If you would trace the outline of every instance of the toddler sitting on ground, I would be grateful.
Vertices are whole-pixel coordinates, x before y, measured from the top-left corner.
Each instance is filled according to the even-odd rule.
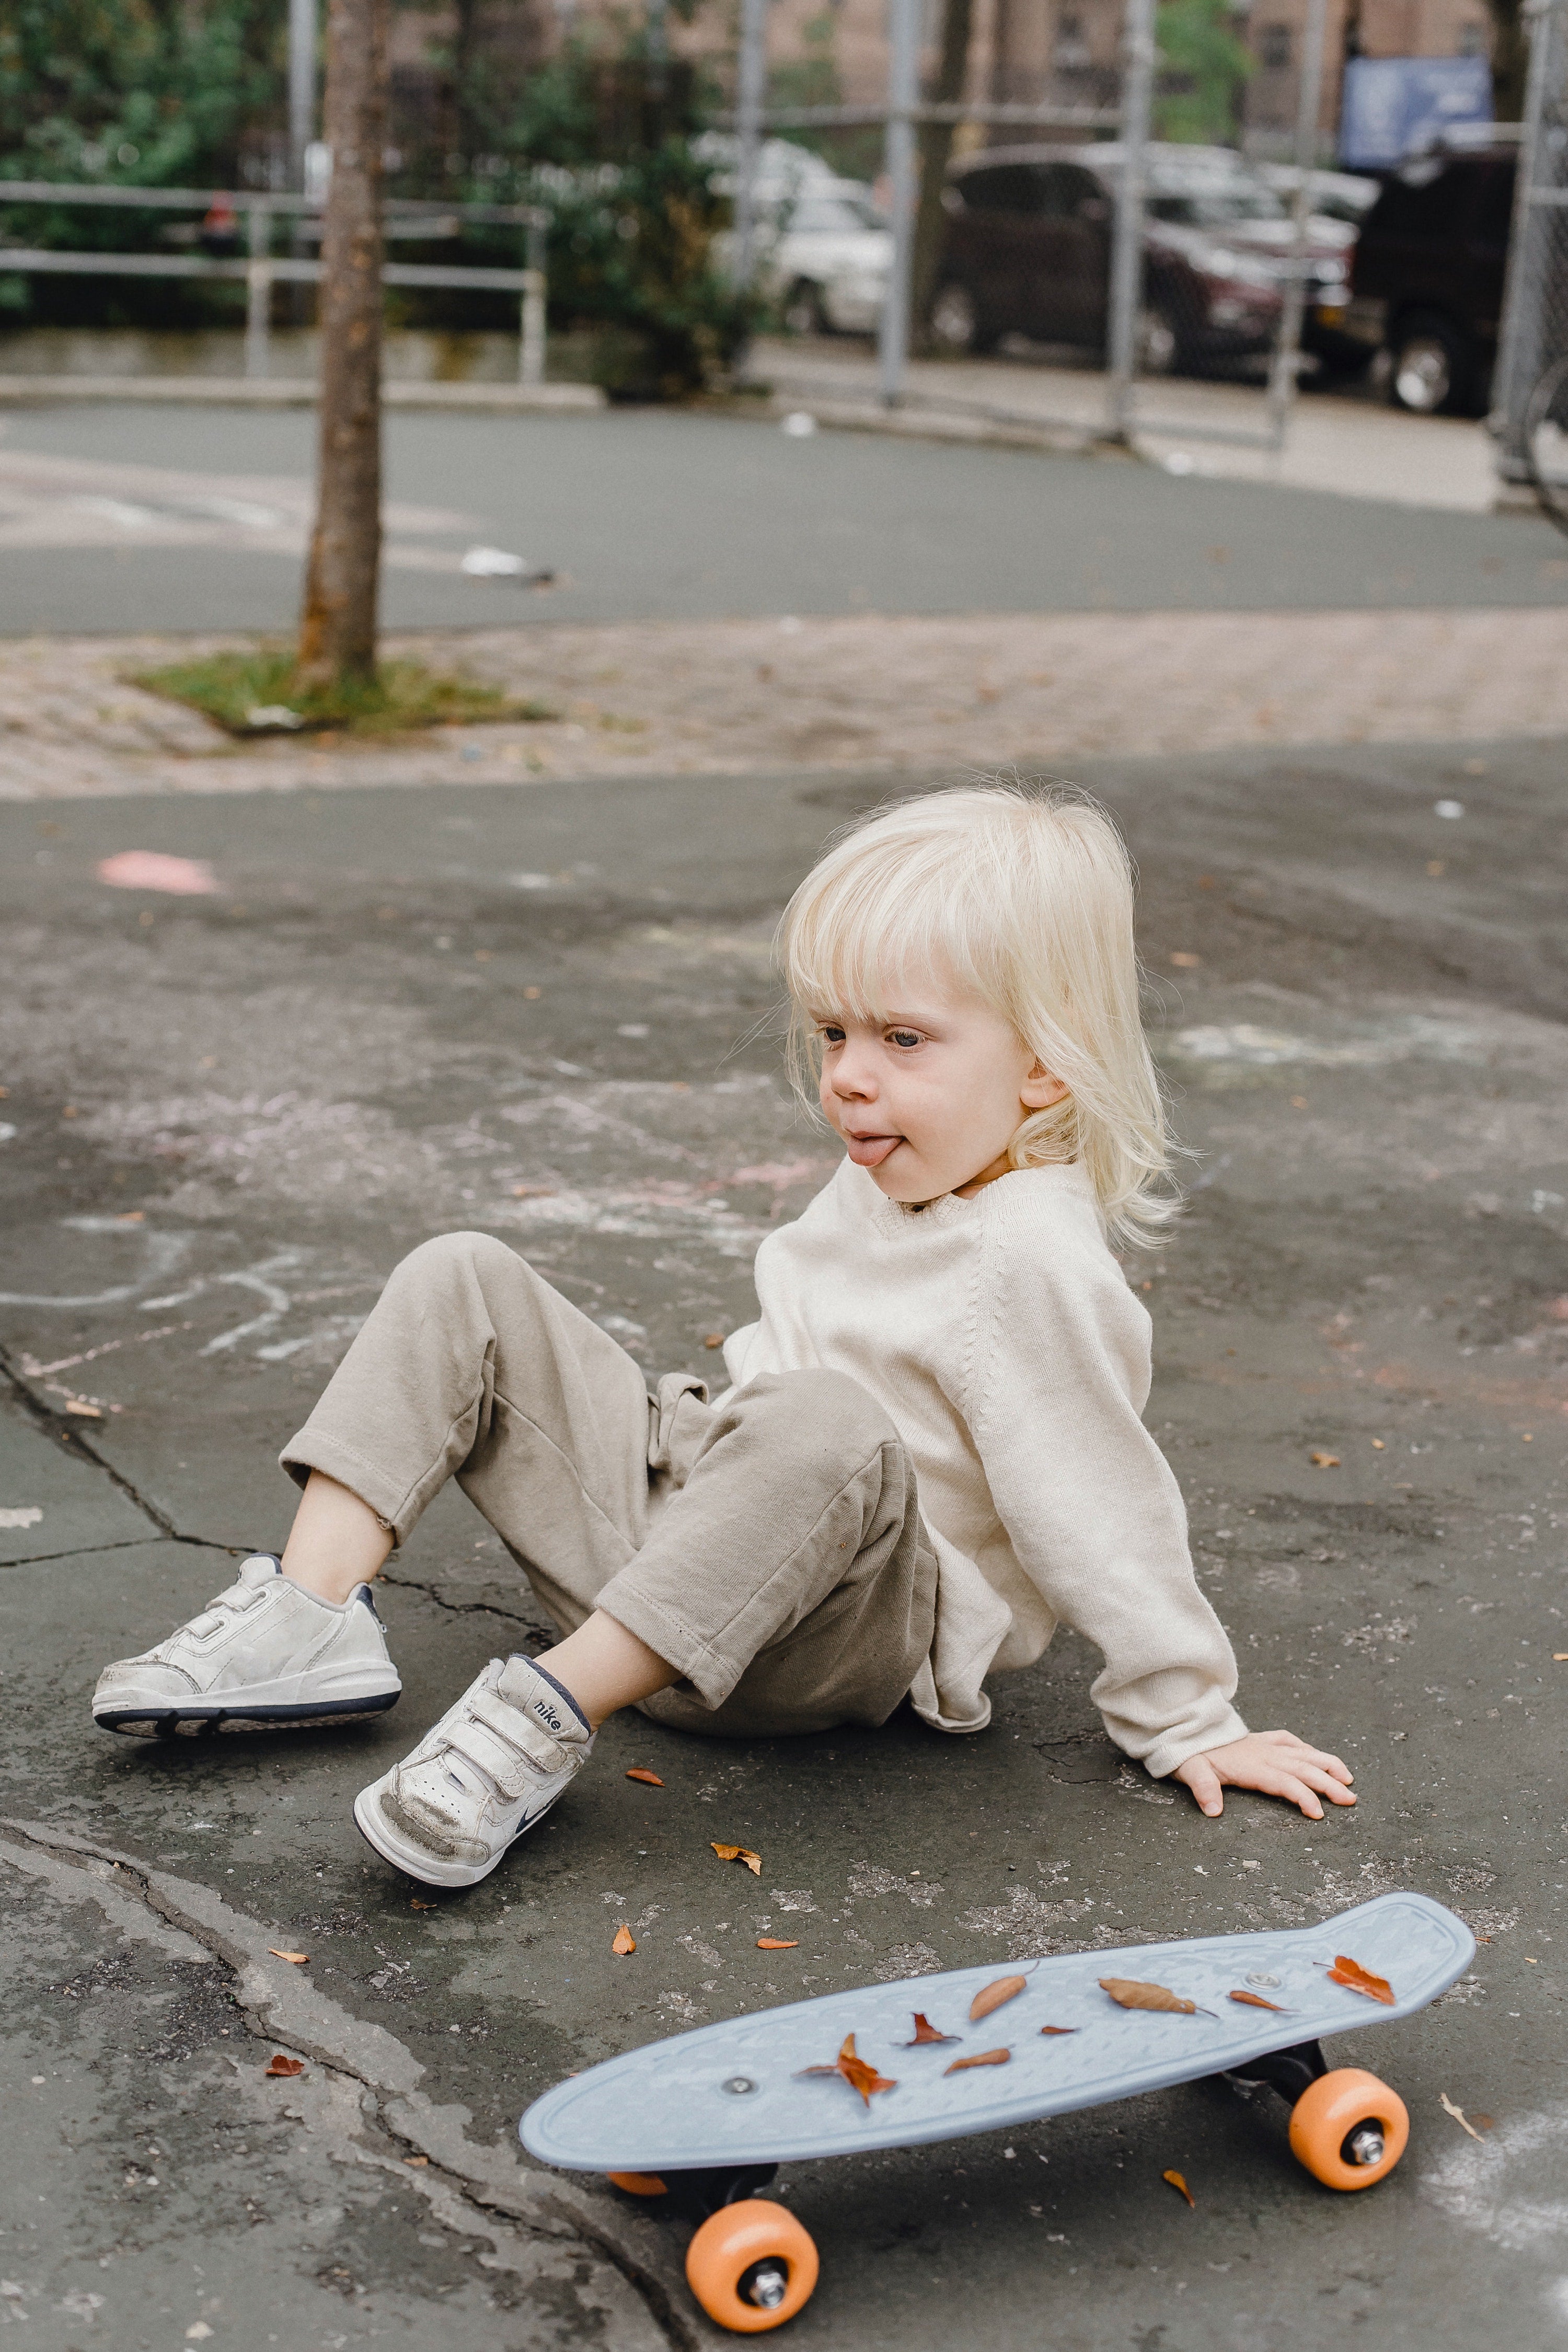
[[[480,1881],[586,1764],[599,1724],[627,1705],[684,1732],[768,1736],[883,1723],[903,1701],[943,1733],[978,1733],[989,1720],[986,1675],[1037,1660],[1060,1622],[1078,1628],[1105,1661],[1090,1692],[1116,1744],[1217,1815],[1226,1784],[1278,1794],[1321,1819],[1321,1800],[1353,1804],[1346,1765],[1284,1730],[1250,1734],[1234,1705],[1237,1669],[1226,1634],[1194,1579],[1178,1485],[1140,1417],[1149,1391],[1151,1324],[1110,1247],[1152,1242],[1172,1213],[1160,1088],[1140,1024],[1130,864],[1109,818],[1079,798],[992,786],[931,794],[871,817],[833,845],[799,887],[780,926],[796,1079],[809,1079],[846,1158],[798,1221],[766,1238],[755,1261],[760,1318],[725,1343],[730,1389],[712,1402],[696,1377],[667,1374],[652,1396],[632,1358],[502,1242],[473,1232],[432,1239],[402,1262],[282,1464],[305,1488],[284,1553],[247,1559],[235,1584],[152,1652],[106,1668],[92,1704],[100,1725],[139,1735],[363,1719],[400,1692],[369,1581],[453,1475],[510,1550],[562,1636],[542,1657],[494,1660],[413,1749],[358,1796],[355,1820],[384,1859],[431,1885]]]

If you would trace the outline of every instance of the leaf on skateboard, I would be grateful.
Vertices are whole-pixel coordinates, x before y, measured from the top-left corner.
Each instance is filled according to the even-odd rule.
[[[943,2071],[946,2075],[974,2068],[992,2066],[1010,2063],[1010,2049],[1001,2048],[982,2053],[965,2056],[949,2064]]]
[[[1064,2028],[1053,2025],[1047,2025],[1038,2029],[1042,2036],[1050,2037],[1073,2034],[1081,2030],[1074,2028]]]
[[[666,1785],[660,1778],[650,1770],[641,1768],[633,1768],[626,1770],[625,1777],[631,1780],[655,1787],[662,1787]]]
[[[637,1948],[628,1925],[622,1922],[613,1940],[612,1950],[617,1956],[627,1956],[636,1952]]]
[[[741,1861],[754,1876],[761,1876],[762,1866],[760,1856],[752,1851],[739,1845],[710,1842],[712,1849],[721,1861]]]
[[[1027,1977],[1016,1973],[995,1980],[983,1989],[973,1999],[969,2012],[970,2021],[976,2021],[985,2017],[1026,1990]]]
[[[1276,2004],[1253,1992],[1241,1990],[1232,1990],[1227,1996],[1232,2001],[1258,2008],[1276,2013],[1288,2014],[1291,2012],[1279,2004]]]
[[[959,2038],[935,2029],[923,2012],[913,2012],[915,2031],[912,2040],[902,2046],[909,2048],[951,2042]]]
[[[798,1948],[798,1939],[780,1939],[769,1937],[759,1937],[756,1941],[756,1949],[767,1951],[772,1951]]]
[[[1388,1980],[1366,1969],[1352,1958],[1340,1954],[1328,1972],[1330,1981],[1347,1987],[1385,2005],[1395,2005],[1395,1996]]]
[[[1112,1978],[1099,1980],[1100,1986],[1119,2006],[1131,2010],[1189,2015],[1212,2013],[1199,2009],[1197,2005],[1160,1984]]]
[[[875,2067],[857,2056],[855,2047],[855,2035],[847,2035],[834,2063],[799,2070],[802,2075],[840,2075],[858,2093],[868,2109],[872,2094],[889,2090],[897,2086],[895,2079],[882,2077]]]
[[[1195,2209],[1195,2201],[1184,2179],[1181,2172],[1173,2168],[1164,2170],[1162,2176],[1163,2179],[1181,2194],[1190,2208]]]

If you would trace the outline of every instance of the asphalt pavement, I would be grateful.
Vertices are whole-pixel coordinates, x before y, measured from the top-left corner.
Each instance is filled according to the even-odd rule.
[[[1565,592],[1563,541],[1539,517],[1447,514],[1396,503],[1170,474],[1127,458],[963,447],[833,430],[792,439],[772,424],[728,415],[619,410],[588,417],[390,415],[385,425],[388,499],[409,512],[391,521],[383,613],[393,628],[808,614],[1561,605]],[[10,411],[0,421],[0,634],[288,630],[296,620],[316,421],[311,415],[103,406]],[[477,543],[501,548],[558,575],[548,589],[463,575],[461,554]]]
[[[1568,1623],[1563,1466],[1568,1295],[1561,743],[1212,753],[1085,765],[1138,854],[1152,1024],[1191,1157],[1189,1213],[1145,1271],[1159,1368],[1149,1415],[1187,1494],[1200,1578],[1233,1632],[1249,1720],[1289,1724],[1352,1763],[1361,1803],[1319,1825],[1244,1796],[1215,1824],[1112,1751],[1087,1696],[1097,1661],[1068,1633],[1034,1669],[997,1680],[992,1728],[951,1741],[915,1721],[794,1741],[695,1742],[622,1717],[551,1819],[480,1888],[430,1896],[383,1868],[356,1838],[348,1804],[493,1654],[541,1640],[539,1612],[492,1534],[451,1491],[391,1566],[383,1603],[406,1693],[389,1718],[338,1736],[133,1747],[93,1730],[86,1703],[100,1663],[155,1640],[228,1580],[237,1550],[281,1543],[292,1493],[274,1464],[398,1255],[429,1232],[476,1226],[521,1248],[649,1370],[713,1366],[709,1339],[751,1313],[751,1255],[832,1165],[781,1081],[766,940],[776,912],[828,832],[889,786],[837,772],[417,788],[356,789],[0,807],[5,1017],[0,1518],[5,1629],[4,2086],[15,2193],[0,2240],[1,2309],[49,2347],[468,2346],[504,2352],[713,2343],[679,2283],[680,2240],[603,2189],[524,2168],[512,2135],[525,2102],[573,2068],[694,2023],[850,1982],[1162,1937],[1318,1921],[1382,1888],[1415,1885],[1460,1910],[1480,1938],[1472,1971],[1435,2010],[1331,2045],[1394,2084],[1413,2116],[1404,2165],[1371,2194],[1336,2198],[1293,2164],[1278,2101],[1197,2084],[1016,2132],[786,2172],[781,2189],[822,2248],[823,2281],[790,2340],[838,2352],[1466,2352],[1502,2332],[1531,2352],[1568,2328],[1568,2046],[1563,2035],[1561,1716]],[[747,543],[834,442],[786,445],[724,422],[613,419],[591,490],[535,460],[535,518],[597,517],[583,577],[612,559],[615,494],[656,475],[625,520],[626,594],[739,595]],[[1094,485],[1108,562],[1131,595],[1142,548],[1166,591],[1216,499],[1269,511],[1264,493],[933,449],[899,479],[991,486],[997,546],[949,547],[919,500],[884,503],[816,579],[883,581],[911,531],[950,594],[1032,575],[1015,484]],[[132,846],[211,861],[218,892],[179,899],[104,887],[96,862]],[[1528,526],[1445,522],[1436,541],[1455,580],[1480,545],[1527,549]],[[796,515],[763,594],[794,596],[827,499]],[[1310,530],[1248,558],[1255,583],[1324,566]],[[687,493],[736,516],[705,591]],[[394,444],[454,473],[416,494],[454,497],[456,425]],[[1089,562],[1089,507],[1035,564]],[[1395,558],[1356,509],[1363,583]],[[760,455],[746,511],[722,469],[740,447]],[[265,418],[256,463],[285,464],[290,421]],[[759,1879],[714,1858],[713,1839],[755,1849]],[[1140,499],[1169,533],[1119,543]],[[200,422],[139,418],[140,447]]]

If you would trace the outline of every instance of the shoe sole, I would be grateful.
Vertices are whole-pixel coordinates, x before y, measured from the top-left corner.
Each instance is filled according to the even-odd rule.
[[[396,1704],[401,1689],[337,1700],[258,1706],[185,1704],[153,1706],[127,1705],[94,1713],[94,1721],[102,1729],[126,1736],[156,1738],[280,1730],[305,1726],[339,1726],[373,1720]]]
[[[355,1824],[364,1840],[384,1862],[422,1884],[442,1888],[465,1888],[477,1885],[492,1873],[514,1844],[543,1818],[564,1791],[559,1790],[521,1823],[508,1842],[492,1858],[482,1864],[447,1864],[419,1853],[417,1849],[404,1846],[388,1829],[375,1801],[384,1785],[378,1781],[357,1796],[353,1808]]]

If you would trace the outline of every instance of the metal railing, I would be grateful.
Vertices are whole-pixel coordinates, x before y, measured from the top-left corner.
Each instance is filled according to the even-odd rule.
[[[1500,336],[1489,425],[1497,443],[1497,467],[1504,481],[1532,485],[1553,520],[1568,499],[1562,407],[1556,394],[1541,390],[1568,365],[1568,0],[1527,0],[1524,15],[1530,38],[1530,61]],[[1554,436],[1549,464],[1536,443],[1543,433]]]
[[[0,246],[0,273],[243,280],[247,286],[244,375],[257,381],[269,376],[271,297],[276,284],[319,282],[322,264],[296,255],[276,256],[270,251],[274,221],[280,217],[320,226],[321,205],[302,194],[0,181],[0,205],[60,204],[126,210],[154,209],[210,214],[217,207],[247,217],[246,257],[89,251]],[[525,232],[527,266],[520,269],[388,262],[381,270],[384,286],[515,292],[520,298],[519,383],[531,387],[543,382],[546,332],[545,241],[549,215],[537,207],[450,204],[391,198],[384,209],[388,236],[439,237],[456,234],[462,224],[520,227]]]

